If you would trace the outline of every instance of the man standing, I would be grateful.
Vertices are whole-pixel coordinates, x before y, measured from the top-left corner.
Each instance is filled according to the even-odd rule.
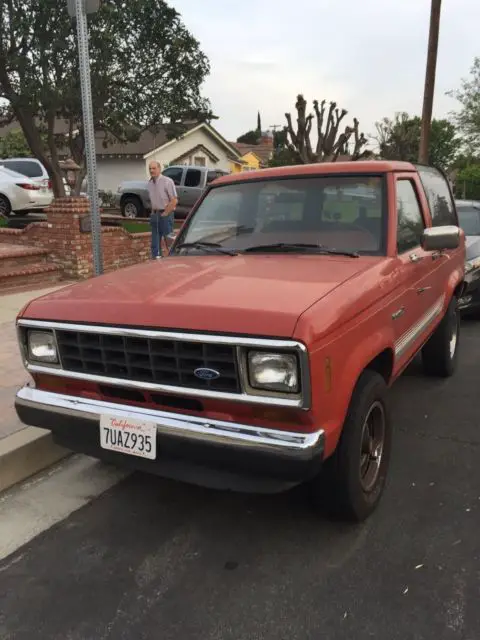
[[[162,175],[160,164],[156,161],[151,161],[149,165],[149,172],[151,177],[148,183],[148,188],[151,205],[151,213],[150,222],[152,231],[151,238],[151,254],[153,259],[157,259],[162,257],[161,239],[165,237],[165,243],[168,251],[168,246],[166,238],[173,229],[173,225],[174,211],[177,205],[178,201],[175,185],[172,179]]]

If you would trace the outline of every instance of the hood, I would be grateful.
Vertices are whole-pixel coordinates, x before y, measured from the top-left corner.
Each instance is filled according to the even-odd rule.
[[[367,268],[379,259],[363,257],[354,259],[334,256],[306,255],[278,255],[256,256],[205,256],[171,257],[134,266],[67,287],[33,301],[22,314],[25,318],[59,321],[118,325],[284,337],[292,335],[298,318],[306,309],[342,284]]]
[[[466,254],[466,260],[470,260],[479,256],[480,256],[480,236],[465,236]]]

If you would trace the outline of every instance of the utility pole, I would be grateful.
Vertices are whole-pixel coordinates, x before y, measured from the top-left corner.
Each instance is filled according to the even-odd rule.
[[[431,0],[431,9],[428,48],[424,92],[423,109],[422,114],[421,131],[418,162],[424,164],[428,164],[430,135],[435,84],[437,58],[441,9],[441,0]]]
[[[88,189],[91,211],[91,227],[94,268],[95,275],[103,274],[102,236],[97,174],[94,124],[92,102],[88,36],[87,13],[96,13],[100,6],[100,0],[67,0],[67,7],[70,16],[76,20],[80,75],[82,105],[87,171]]]

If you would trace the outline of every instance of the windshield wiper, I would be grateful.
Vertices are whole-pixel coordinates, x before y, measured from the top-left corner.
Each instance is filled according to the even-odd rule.
[[[205,242],[199,241],[197,242],[190,242],[182,243],[176,246],[174,250],[181,249],[186,249],[190,248],[201,249],[212,252],[217,253],[234,256],[238,255],[238,252],[232,249],[224,248],[220,244],[211,242]]]
[[[272,243],[274,244],[256,245],[245,248],[243,251],[247,253],[276,251],[283,252],[295,251],[302,252],[314,251],[316,253],[331,255],[340,255],[354,258],[358,258],[359,254],[356,252],[339,250],[334,248],[330,248],[320,244],[298,243]]]

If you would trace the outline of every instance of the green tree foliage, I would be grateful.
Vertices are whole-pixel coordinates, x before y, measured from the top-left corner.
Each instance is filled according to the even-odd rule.
[[[105,133],[104,146],[116,141],[136,141],[143,131],[169,123],[172,137],[181,133],[181,123],[188,119],[202,120],[213,117],[207,101],[202,98],[201,86],[209,71],[209,63],[196,40],[184,26],[178,13],[163,0],[103,0],[100,11],[89,19],[92,92],[95,128]],[[66,1],[50,0],[2,0],[0,31],[0,95],[6,102],[2,115],[3,123],[17,119],[34,156],[44,163],[52,179],[56,195],[65,195],[59,163],[59,149],[65,149],[78,164],[84,166],[84,137],[75,25],[68,16]],[[64,122],[63,133],[59,128],[59,121]]]
[[[472,66],[469,79],[461,79],[460,89],[448,92],[449,95],[455,98],[459,101],[461,108],[458,112],[454,114],[455,122],[461,134],[463,139],[470,151],[477,152],[480,147],[480,57],[476,57]]]
[[[418,162],[421,126],[421,120],[419,116],[410,117],[407,112],[396,113],[393,119],[385,118],[376,124],[377,133],[376,138],[379,148],[379,153],[382,158],[394,160],[394,159],[412,162]],[[460,144],[456,128],[450,121],[444,119],[438,120],[432,119],[429,155],[429,163],[445,170],[452,165],[458,152]]]
[[[0,139],[0,158],[19,157],[31,157],[32,152],[21,129],[13,129]]]
[[[274,151],[268,163],[270,167],[287,166],[301,163],[295,151],[289,148],[288,143],[288,138],[287,129],[285,128],[282,130],[275,131],[273,135],[273,141]]]
[[[462,169],[457,173],[456,180],[456,196],[468,199],[480,200],[480,164],[471,164]]]
[[[240,136],[237,140],[238,143],[242,143],[252,145],[257,145],[259,142],[259,132],[256,130],[251,130]]]

